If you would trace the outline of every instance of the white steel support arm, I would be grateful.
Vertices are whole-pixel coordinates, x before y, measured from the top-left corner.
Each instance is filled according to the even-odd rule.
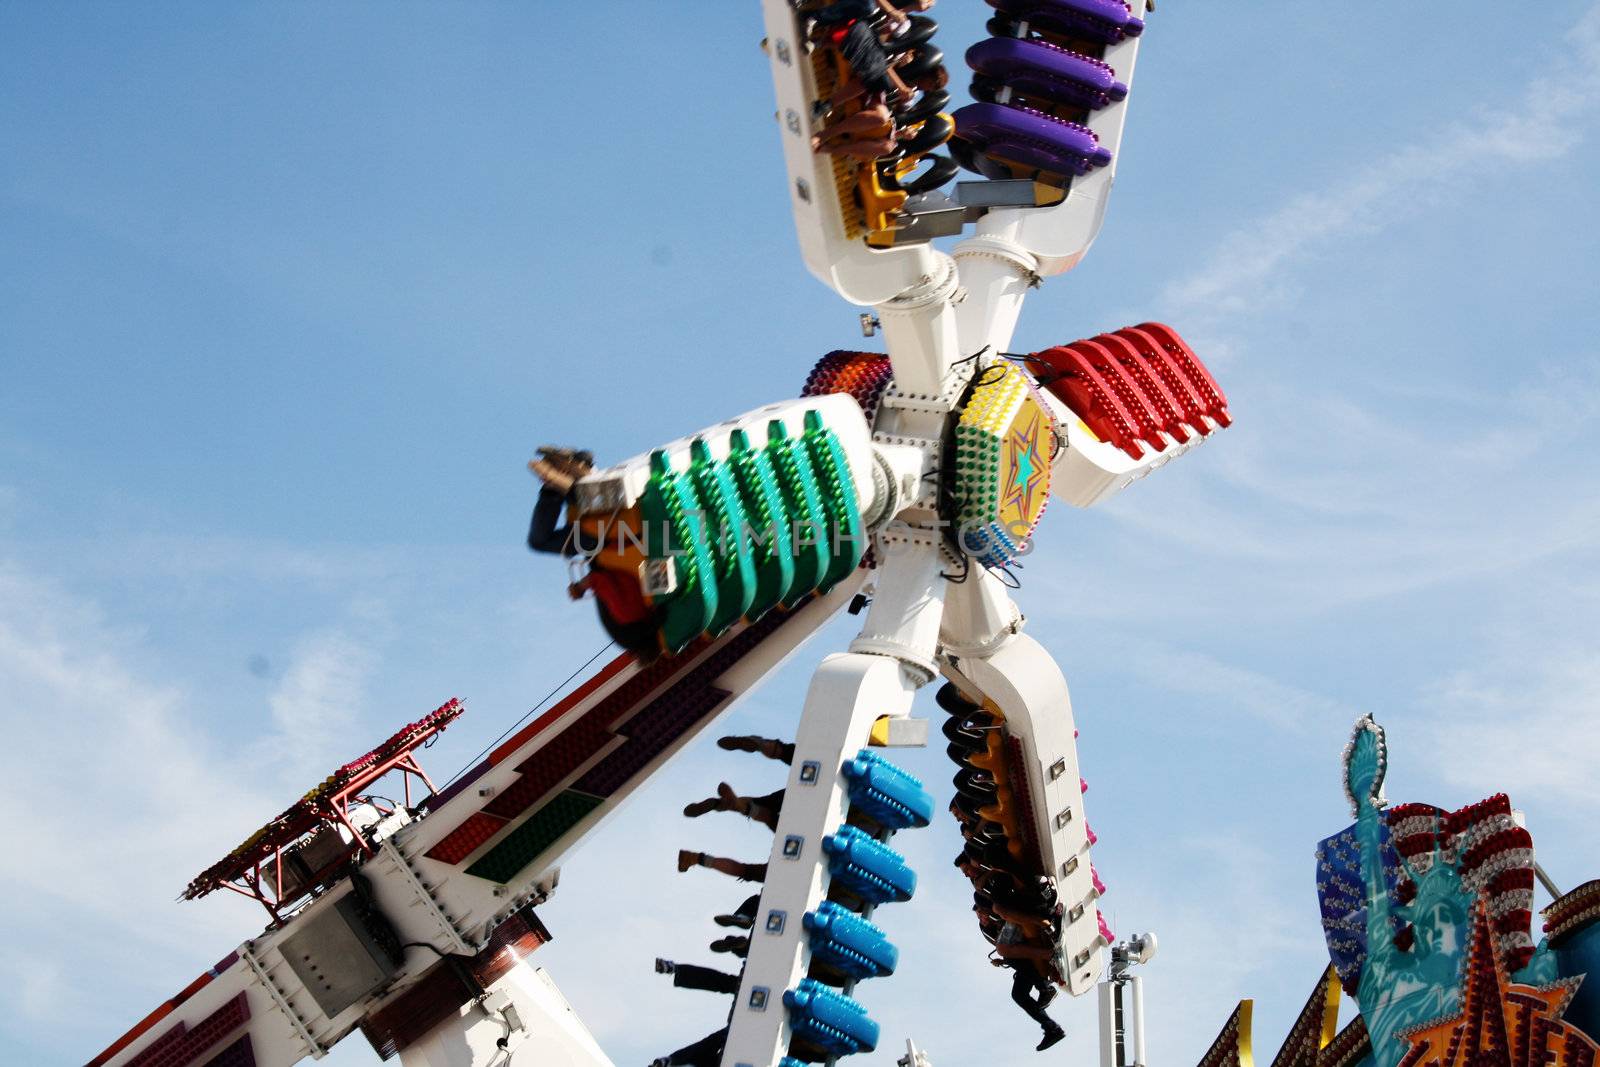
[[[945,674],[968,696],[1003,715],[1005,736],[1018,744],[1021,771],[1029,791],[1028,804],[1043,871],[1053,882],[1064,909],[1057,963],[1075,997],[1091,991],[1102,969],[1102,939],[1096,904],[1097,897],[1089,857],[1089,843],[1076,749],[1074,720],[1065,678],[1050,654],[1030,636],[1017,632],[978,655],[960,656],[947,649],[943,657]],[[959,635],[976,645],[985,635]]]
[[[829,875],[821,839],[841,826],[849,802],[840,768],[845,760],[867,745],[873,722],[881,715],[907,715],[916,689],[894,658],[847,652],[826,657],[812,678],[805,703],[784,800],[722,1063],[724,1067],[772,1067],[784,1054],[791,1039],[782,996],[805,976],[810,961],[802,921],[827,895]]]

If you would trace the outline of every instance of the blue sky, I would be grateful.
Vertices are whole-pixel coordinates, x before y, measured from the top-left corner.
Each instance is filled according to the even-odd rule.
[[[0,748],[1,1038],[21,1063],[79,1063],[259,926],[242,903],[173,901],[188,877],[344,759],[454,694],[470,712],[428,755],[447,775],[604,642],[588,608],[566,604],[563,569],[520,546],[533,487],[522,463],[540,442],[577,442],[615,458],[797,390],[818,354],[858,344],[853,311],[803,273],[793,244],[754,3],[570,5],[0,5],[0,696],[8,742]],[[1236,427],[1099,510],[1052,509],[1019,599],[1072,682],[1107,910],[1120,932],[1156,928],[1163,950],[1146,975],[1151,1048],[1160,1061],[1193,1062],[1241,995],[1257,997],[1258,1046],[1273,1048],[1321,968],[1310,850],[1346,822],[1336,762],[1352,719],[1370,709],[1390,728],[1390,797],[1456,806],[1503,788],[1527,812],[1544,865],[1565,886],[1592,876],[1600,498],[1588,442],[1600,428],[1596,279],[1600,7],[1563,1],[1530,8],[1163,2],[1149,21],[1108,226],[1084,266],[1030,298],[1014,348],[1038,348],[1153,317],[1174,324],[1208,360],[1233,401]],[[570,862],[544,917],[558,938],[540,957],[620,1065],[640,1063],[718,1025],[722,1004],[667,988],[649,969],[654,955],[707,962],[708,908],[740,893],[710,872],[672,873],[679,844],[756,858],[768,848],[760,830],[675,814],[719,780],[772,789],[772,768],[717,752],[706,739]],[[900,839],[924,875],[918,900],[883,918],[905,953],[904,974],[862,992],[893,1044],[912,1034],[944,1065],[1083,1061],[1095,1054],[1091,1004],[1057,1007],[1072,1036],[1047,1058],[984,958],[944,824]],[[741,708],[729,726],[784,735],[798,713],[808,669],[801,661]],[[941,45],[954,58],[981,33],[985,4],[943,0]],[[909,759],[940,791],[949,778],[937,749]],[[810,645],[811,658],[848,640],[848,619]],[[328,1062],[374,1062],[357,1037]]]

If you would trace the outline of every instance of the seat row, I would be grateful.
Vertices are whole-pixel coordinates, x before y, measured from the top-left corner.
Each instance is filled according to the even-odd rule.
[[[974,74],[970,92],[976,102],[955,112],[956,136],[950,152],[963,167],[993,179],[1031,178],[1043,184],[1063,187],[1073,178],[1109,164],[1112,158],[1088,125],[1091,114],[1125,100],[1128,87],[1101,57],[1107,47],[1142,33],[1143,23],[1123,0],[988,0],[998,13],[987,23],[991,37],[971,47],[965,57]]]

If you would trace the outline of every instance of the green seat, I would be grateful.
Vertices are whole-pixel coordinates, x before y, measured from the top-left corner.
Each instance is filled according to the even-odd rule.
[[[713,563],[705,534],[705,517],[708,511],[699,497],[692,476],[673,472],[669,456],[660,448],[651,454],[651,475],[640,498],[646,552],[651,560],[675,559],[677,583],[674,591],[656,596],[654,601],[662,610],[661,633],[665,650],[676,653],[709,628],[718,610],[718,591]]]
[[[803,438],[790,438],[781,419],[769,422],[767,451],[771,454],[786,507],[791,517],[792,545],[795,562],[795,579],[783,603],[791,605],[820,586],[828,574],[831,561],[828,522],[810,455]]]
[[[753,602],[756,584],[755,565],[750,546],[748,523],[729,464],[716,462],[703,438],[696,438],[691,445],[691,459],[688,474],[706,511],[703,532],[709,543],[717,596],[708,631],[713,636],[719,635],[748,611]]]
[[[824,593],[849,575],[860,564],[865,548],[865,538],[855,486],[842,446],[836,434],[825,425],[818,411],[806,411],[803,438],[815,473],[821,502],[828,518],[830,562],[818,588]]]
[[[754,621],[785,600],[794,583],[795,564],[792,546],[792,522],[768,451],[754,448],[745,429],[735,429],[730,436],[729,464],[749,524],[751,548],[755,567],[754,597],[746,610],[746,619]]]

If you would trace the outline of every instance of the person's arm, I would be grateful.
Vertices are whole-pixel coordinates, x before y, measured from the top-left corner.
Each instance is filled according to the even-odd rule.
[[[909,99],[912,95],[912,90],[891,65],[887,72],[887,76],[894,87],[895,98],[893,102]]]
[[[541,487],[531,518],[527,542],[532,551],[547,553],[561,553],[566,545],[571,531],[571,523],[561,524],[562,511],[566,503],[566,495],[548,485]]]
[[[876,0],[877,6],[884,16],[892,26],[898,27],[908,22],[909,17],[889,0]]]

